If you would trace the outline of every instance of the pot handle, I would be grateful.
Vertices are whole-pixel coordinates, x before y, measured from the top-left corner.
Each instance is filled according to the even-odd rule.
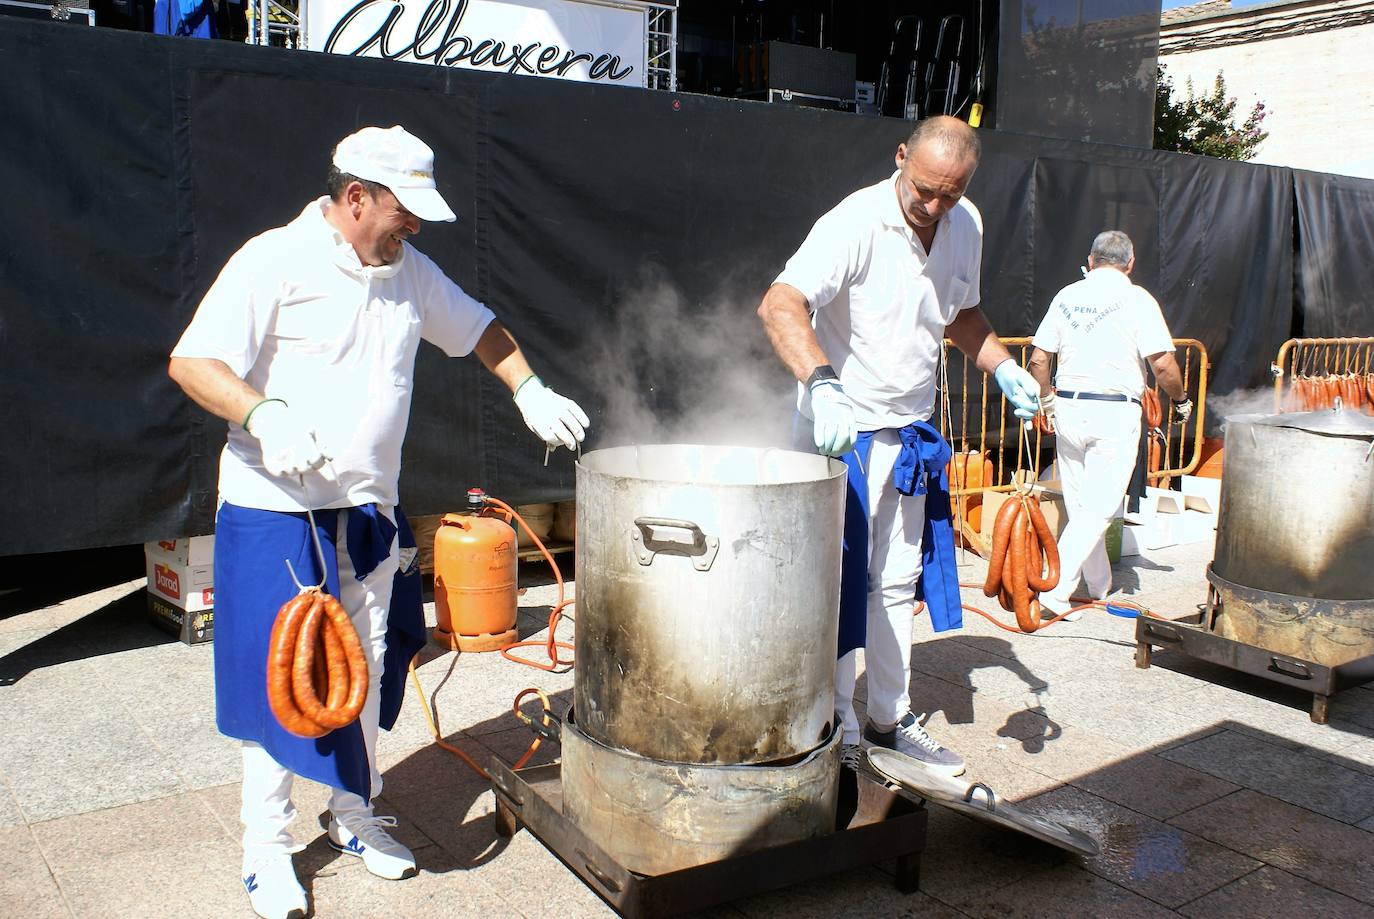
[[[707,536],[698,524],[684,519],[643,516],[633,519],[634,527],[630,533],[637,559],[642,566],[649,566],[657,553],[670,551],[674,554],[685,554],[691,557],[694,568],[699,571],[708,571],[711,567],[719,549],[719,538],[712,536]],[[694,535],[690,546],[651,540],[650,527],[687,530]]]

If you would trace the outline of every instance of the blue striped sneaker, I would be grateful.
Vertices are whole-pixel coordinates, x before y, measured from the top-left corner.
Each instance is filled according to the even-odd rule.
[[[298,881],[290,854],[287,850],[254,857],[251,861],[246,859],[241,874],[241,880],[255,912],[263,919],[304,919],[308,911],[308,903],[306,893]]]
[[[331,815],[328,831],[328,839],[331,846],[341,852],[361,858],[370,873],[386,879],[399,880],[414,876],[418,871],[414,857],[410,850],[389,835],[387,828],[396,826],[397,818],[390,816],[349,817],[346,825]]]

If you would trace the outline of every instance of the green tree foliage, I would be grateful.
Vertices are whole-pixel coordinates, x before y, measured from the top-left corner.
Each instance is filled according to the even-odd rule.
[[[1186,85],[1187,97],[1175,100],[1173,83],[1160,65],[1156,93],[1154,135],[1154,148],[1242,161],[1250,159],[1268,135],[1260,126],[1268,113],[1263,103],[1257,102],[1241,125],[1235,123],[1236,98],[1227,96],[1223,74],[1218,72],[1211,95],[1195,96],[1190,80]]]

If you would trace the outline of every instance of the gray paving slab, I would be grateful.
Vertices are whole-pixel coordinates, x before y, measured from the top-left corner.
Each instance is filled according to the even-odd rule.
[[[997,827],[980,822],[942,807],[934,806],[929,809],[929,844],[922,857],[921,874],[921,890],[940,902],[966,911],[986,901],[998,890],[1009,885],[1018,885],[1038,873],[1063,863],[1068,858],[1050,847],[1027,843],[1023,838]]]
[[[1032,874],[1015,884],[1002,887],[977,903],[966,907],[963,912],[976,919],[1063,919],[1067,917],[1111,917],[1115,919],[1157,919],[1177,914],[1140,895],[1102,878],[1074,864],[1062,864],[1057,867]]]
[[[1009,761],[1064,782],[1071,782],[1082,776],[1126,759],[1133,754],[1134,749],[1072,725],[1060,725],[1057,730],[1038,743],[1011,747],[1001,752]]]
[[[1319,754],[1343,767],[1369,775],[1374,776],[1374,739],[1366,739],[1342,748],[1337,752],[1310,751]]]
[[[482,867],[483,876],[506,900],[510,907],[527,917],[557,916],[561,919],[609,919],[617,914],[571,872],[529,832],[521,831],[502,846],[495,849]]]
[[[434,919],[458,915],[495,917],[519,915],[514,904],[500,895],[477,873],[467,870],[442,848],[432,846],[415,850],[418,875],[400,882],[384,880],[369,874],[361,863],[349,858],[349,863],[333,866],[332,870],[307,875],[301,878],[311,897],[315,917],[394,916],[409,919]]]
[[[1374,834],[1249,789],[1243,790],[1170,819],[1173,825],[1327,888],[1367,903],[1374,903]]]
[[[25,821],[22,813],[9,788],[8,782],[0,775],[0,829],[15,826],[24,825]]]
[[[239,877],[241,862],[239,850],[231,842],[214,844],[200,843],[138,850],[98,860],[62,863],[54,867],[54,875],[76,919],[183,919],[187,916],[252,916]]]
[[[184,711],[144,708],[133,715],[138,724],[154,741],[175,773],[188,789],[204,788],[239,781],[241,777],[241,758],[239,742],[220,733],[215,724],[213,706],[195,711]]]
[[[1355,823],[1374,815],[1374,778],[1343,767],[1330,760],[1322,759],[1268,742],[1252,735],[1226,730],[1165,751],[1162,757],[1348,823]]]
[[[1313,919],[1371,919],[1374,915],[1374,907],[1329,890],[1271,866],[1266,866],[1180,908],[1179,913],[1197,919],[1251,919],[1258,916],[1301,916]]]
[[[116,856],[167,847],[172,839],[178,845],[234,843],[235,839],[216,818],[208,803],[197,795],[186,793],[34,823],[32,829],[35,840],[49,863],[70,866],[100,862]]]
[[[70,919],[72,913],[51,870],[28,826],[20,825],[0,828],[0,849],[4,854],[0,861],[0,911],[9,916],[40,917],[44,919]]]
[[[1238,790],[1238,785],[1151,753],[1139,752],[1126,759],[1105,766],[1075,778],[1072,784],[1097,796],[1158,820],[1165,820]]]
[[[1020,803],[1020,809],[1081,829],[1099,841],[1101,854],[1081,862],[1087,870],[1162,905],[1175,908],[1247,874],[1259,867],[1258,861],[1179,828],[1145,816],[1074,787],[1064,787]]]
[[[179,793],[188,790],[167,757],[120,702],[90,690],[93,684],[78,672],[71,681],[50,683],[51,693],[42,693],[29,684],[23,704],[4,712],[8,699],[0,699],[0,766],[27,821],[32,822]],[[13,693],[17,686],[0,693]]]

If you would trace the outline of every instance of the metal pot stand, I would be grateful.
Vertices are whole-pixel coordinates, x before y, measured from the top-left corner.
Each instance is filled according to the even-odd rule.
[[[641,875],[622,866],[563,813],[561,763],[514,770],[494,759],[489,768],[496,803],[495,828],[497,835],[508,839],[524,826],[615,911],[625,917],[654,917],[679,915],[864,866],[896,860],[895,885],[904,894],[918,890],[921,853],[925,847],[928,819],[922,798],[889,786],[875,772],[841,769],[836,831],[830,834],[750,852],[659,875]]]
[[[1206,574],[1210,585],[1206,609],[1195,615],[1173,620],[1139,617],[1136,626],[1136,667],[1149,669],[1153,648],[1160,647],[1244,673],[1312,693],[1310,720],[1321,725],[1328,723],[1330,698],[1342,690],[1374,680],[1374,654],[1334,663],[1320,663],[1217,634],[1217,615],[1227,604],[1260,611],[1288,609],[1317,616],[1339,613],[1350,619],[1348,607],[1360,610],[1374,609],[1374,601],[1334,601],[1284,595],[1243,587],[1220,577],[1209,564]]]
[[[1021,810],[999,799],[990,787],[982,783],[971,783],[928,769],[909,757],[884,748],[869,748],[867,752],[868,762],[877,773],[906,790],[931,802],[982,821],[1023,834],[1078,855],[1096,857],[1100,850],[1098,843],[1082,831]]]

